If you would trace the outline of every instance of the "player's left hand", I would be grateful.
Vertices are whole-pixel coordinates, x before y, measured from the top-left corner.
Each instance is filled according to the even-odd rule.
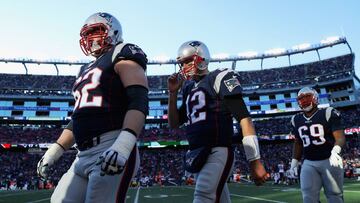
[[[62,155],[64,153],[64,149],[63,148],[60,144],[56,143],[53,143],[49,148],[38,163],[37,166],[37,173],[40,177],[41,179],[45,180],[47,179],[49,167],[53,165]]]
[[[293,171],[295,176],[298,176],[298,171],[299,161],[298,160],[293,158],[291,163],[290,170]]]
[[[331,153],[331,155],[329,159],[330,163],[331,166],[343,168],[343,161],[341,155],[340,157],[341,147],[337,145],[335,145],[332,150]]]
[[[269,174],[266,171],[263,165],[259,159],[258,159],[251,162],[250,161],[251,175],[256,185],[259,186],[265,183],[268,178],[269,178]]]
[[[120,174],[123,170],[125,166],[127,159],[116,151],[112,149],[108,149],[99,157],[96,163],[96,165],[100,165],[101,167],[101,171],[100,175],[103,176],[106,174],[107,175],[113,175]]]

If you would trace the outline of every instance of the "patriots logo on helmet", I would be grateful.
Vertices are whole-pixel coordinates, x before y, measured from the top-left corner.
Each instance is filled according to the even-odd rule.
[[[110,14],[106,13],[99,13],[99,17],[100,16],[104,18],[108,21],[110,21],[112,17]]]
[[[189,45],[193,47],[197,47],[201,45],[202,44],[198,41],[194,41],[189,44]]]

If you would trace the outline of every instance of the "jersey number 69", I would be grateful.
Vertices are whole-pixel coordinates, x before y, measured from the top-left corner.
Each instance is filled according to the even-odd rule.
[[[309,127],[309,128],[306,126],[305,125],[298,128],[298,131],[300,136],[303,141],[303,146],[306,147],[310,145],[311,144],[317,145],[321,145],[325,143],[326,141],[326,139],[324,137],[324,130],[323,125],[319,124],[314,124]],[[310,132],[310,135],[307,135],[306,133],[307,131]],[[310,137],[311,136],[315,139],[310,139]]]

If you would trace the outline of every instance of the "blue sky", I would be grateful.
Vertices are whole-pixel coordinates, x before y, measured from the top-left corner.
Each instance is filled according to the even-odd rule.
[[[205,42],[208,46],[212,55],[223,53],[235,55],[241,52],[250,51],[264,52],[269,49],[281,47],[288,49],[295,45],[306,43],[314,44],[330,36],[345,36],[356,55],[360,53],[360,1],[354,0],[313,0],[293,1],[277,0],[267,1],[253,0],[249,1],[231,0],[226,1],[196,0],[168,1],[164,0],[116,0],[101,1],[87,0],[71,1],[67,0],[57,1],[48,1],[44,0],[30,1],[1,1],[0,16],[2,20],[0,57],[7,58],[14,58],[18,57],[48,59],[92,59],[83,55],[79,46],[79,31],[85,19],[95,12],[102,11],[110,13],[117,17],[122,24],[124,41],[139,44],[151,59],[160,56],[167,56],[174,59],[178,48],[184,41],[195,39]],[[28,65],[29,73],[36,74],[55,74],[55,69],[51,66],[39,65]],[[21,64],[8,64],[0,63],[0,73],[25,73]],[[349,52],[347,47],[343,45],[319,52],[325,58]],[[287,65],[287,57],[264,60],[264,68],[283,66]],[[316,60],[318,55],[314,52],[292,57],[293,64]],[[174,66],[163,66],[149,67],[149,74],[166,74],[174,71]],[[260,61],[239,62],[237,70],[251,70],[260,68]],[[76,74],[78,67],[73,66],[60,67],[60,74]],[[228,63],[215,63],[211,67],[231,67]],[[355,64],[357,75],[360,75],[359,60],[357,56]]]

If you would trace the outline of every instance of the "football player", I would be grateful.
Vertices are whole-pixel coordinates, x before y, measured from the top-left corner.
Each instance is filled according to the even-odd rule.
[[[141,132],[148,110],[148,87],[145,73],[147,61],[146,55],[138,45],[123,42],[121,25],[115,17],[107,13],[96,13],[87,18],[80,32],[80,46],[85,55],[90,55],[95,57],[94,61],[81,67],[80,72],[73,86],[73,94],[76,100],[71,121],[55,143],[50,147],[39,162],[37,170],[41,177],[46,178],[48,169],[52,165],[60,158],[63,153],[75,143],[79,152],[69,170],[63,175],[51,197],[51,202],[125,202],[128,186],[139,165],[139,156],[136,144],[137,136]]]
[[[185,123],[186,125],[186,135],[189,142],[190,151],[186,155],[186,171],[196,174],[196,184],[193,203],[198,203],[231,202],[228,188],[226,182],[232,171],[232,167],[234,162],[234,154],[231,148],[233,132],[233,116],[238,120],[241,126],[244,137],[242,141],[245,150],[246,156],[250,164],[252,176],[257,185],[263,184],[267,178],[267,174],[260,160],[260,152],[257,138],[253,124],[242,97],[242,89],[240,84],[239,75],[234,71],[227,69],[220,69],[210,72],[208,66],[210,59],[210,54],[206,45],[199,41],[189,41],[182,44],[178,50],[177,61],[180,66],[180,72],[172,75],[168,78],[169,99],[168,102],[168,120],[170,127],[176,128]],[[178,91],[182,86],[182,105],[178,110],[177,106]]]
[[[298,93],[297,99],[299,106],[303,111],[293,116],[291,120],[292,130],[292,134],[295,135],[295,140],[293,152],[293,157],[290,168],[296,172],[303,153],[304,161],[301,170],[300,178],[303,202],[308,203],[315,203],[319,202],[319,192],[323,186],[328,202],[334,203],[343,202],[343,165],[342,158],[340,154],[345,143],[345,139],[342,126],[340,113],[336,109],[329,107],[322,109],[318,109],[318,93],[313,89],[309,87],[303,87]]]

